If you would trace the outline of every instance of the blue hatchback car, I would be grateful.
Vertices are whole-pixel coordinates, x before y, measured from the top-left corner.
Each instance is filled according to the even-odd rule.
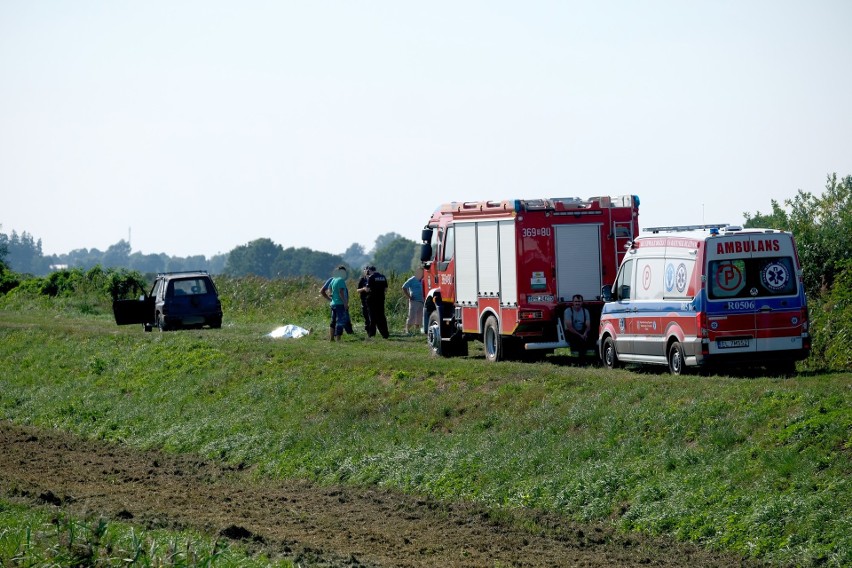
[[[187,272],[171,272],[158,274],[150,293],[144,295],[137,300],[116,300],[113,304],[113,311],[117,325],[142,324],[147,332],[156,326],[162,331],[184,328],[198,328],[202,327],[221,328],[223,313],[217,290],[211,276],[205,271],[189,271]]]

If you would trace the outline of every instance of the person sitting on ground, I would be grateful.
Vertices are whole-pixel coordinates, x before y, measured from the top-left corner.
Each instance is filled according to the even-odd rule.
[[[589,312],[584,306],[584,301],[582,295],[577,294],[572,297],[572,303],[563,315],[564,322],[563,326],[566,338],[570,345],[572,351],[578,351],[580,358],[585,358],[588,349],[590,345],[589,339],[591,326]]]

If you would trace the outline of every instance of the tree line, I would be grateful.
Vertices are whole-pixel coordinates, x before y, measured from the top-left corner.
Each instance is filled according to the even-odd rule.
[[[353,243],[343,254],[332,254],[305,248],[284,247],[267,238],[261,238],[235,248],[228,253],[207,257],[200,255],[185,257],[170,256],[164,253],[148,254],[132,251],[129,242],[121,240],[102,251],[95,249],[76,249],[64,254],[43,255],[41,240],[26,232],[19,234],[14,231],[9,235],[0,232],[0,260],[10,271],[37,276],[46,276],[53,272],[74,268],[86,271],[95,267],[127,269],[145,274],[191,270],[206,270],[212,274],[223,274],[236,277],[253,275],[271,278],[310,276],[321,278],[328,276],[336,266],[343,264],[357,270],[370,262],[386,272],[404,273],[413,269],[417,260],[417,243],[394,233],[388,233],[378,237],[372,250],[367,252],[361,244]]]

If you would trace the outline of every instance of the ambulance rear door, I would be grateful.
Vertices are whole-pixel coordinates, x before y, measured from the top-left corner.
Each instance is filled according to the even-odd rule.
[[[710,354],[732,354],[801,348],[801,333],[795,326],[803,321],[803,307],[799,292],[796,259],[790,234],[774,232],[770,233],[744,233],[708,238],[706,249],[707,265],[707,318]]]

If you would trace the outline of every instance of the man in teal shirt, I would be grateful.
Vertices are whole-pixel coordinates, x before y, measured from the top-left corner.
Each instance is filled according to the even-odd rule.
[[[346,267],[340,264],[337,268],[333,277],[325,284],[321,290],[322,296],[329,300],[332,312],[330,326],[330,339],[340,341],[343,333],[344,329],[351,329],[351,323],[349,318],[348,303],[349,299],[346,281],[348,274]]]

